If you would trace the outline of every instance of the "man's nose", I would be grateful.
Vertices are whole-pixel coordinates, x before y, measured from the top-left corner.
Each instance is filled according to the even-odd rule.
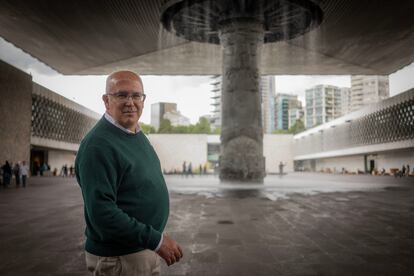
[[[133,105],[134,101],[133,100],[132,95],[129,95],[125,103],[125,104],[129,105]]]

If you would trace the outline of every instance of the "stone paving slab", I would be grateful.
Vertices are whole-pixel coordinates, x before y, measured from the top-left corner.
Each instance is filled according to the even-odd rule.
[[[414,275],[414,179],[395,179],[391,177],[353,176],[330,176],[315,174],[294,174],[281,180],[269,178],[276,185],[258,191],[254,189],[242,191],[227,189],[210,194],[200,193],[197,185],[217,180],[199,177],[182,178],[175,176],[166,176],[171,193],[171,213],[166,231],[182,245],[185,256],[182,261],[170,267],[163,265],[162,275],[384,275]],[[0,275],[86,275],[83,247],[84,237],[83,205],[79,188],[73,178],[45,178],[30,178],[30,185],[25,189],[17,188],[0,189]],[[294,188],[276,200],[266,195],[269,191],[274,192],[278,185],[289,185],[285,183],[298,183],[296,193]],[[303,185],[312,190],[313,183],[318,183],[318,187],[333,185],[338,186],[328,192],[310,193],[303,190]],[[176,186],[182,183],[187,187],[185,193]],[[356,188],[340,190],[348,185]],[[190,186],[195,187],[193,192],[189,191]]]

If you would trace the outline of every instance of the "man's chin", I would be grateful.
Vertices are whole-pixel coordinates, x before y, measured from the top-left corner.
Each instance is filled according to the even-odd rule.
[[[138,121],[138,117],[136,116],[124,116],[123,120],[120,122],[119,122],[123,127],[128,129],[137,125]]]

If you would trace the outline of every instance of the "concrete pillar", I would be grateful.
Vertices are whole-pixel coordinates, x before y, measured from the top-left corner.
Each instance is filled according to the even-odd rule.
[[[260,56],[264,35],[263,25],[255,21],[244,21],[241,20],[224,25],[220,30],[219,35],[223,51],[222,90],[222,121],[221,140],[222,146],[220,160],[220,179],[226,181],[241,181],[262,182],[265,175],[265,160],[263,154],[263,133],[261,121],[261,114],[260,75],[259,68]]]
[[[0,61],[0,165],[3,165],[5,161],[14,162],[25,160],[28,162],[30,158],[31,117],[32,91],[32,77],[24,72],[4,62]]]

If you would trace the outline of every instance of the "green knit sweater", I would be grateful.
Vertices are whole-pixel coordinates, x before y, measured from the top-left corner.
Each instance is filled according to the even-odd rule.
[[[85,233],[87,237],[85,248],[87,252],[100,256],[118,256],[132,253],[147,249],[154,250],[159,243],[169,215],[169,200],[168,191],[162,174],[159,160],[153,148],[142,131],[135,134],[128,134],[110,123],[105,118],[101,118],[94,128],[87,134],[81,143],[75,162],[76,177],[81,188],[84,201],[84,212],[86,223]]]

